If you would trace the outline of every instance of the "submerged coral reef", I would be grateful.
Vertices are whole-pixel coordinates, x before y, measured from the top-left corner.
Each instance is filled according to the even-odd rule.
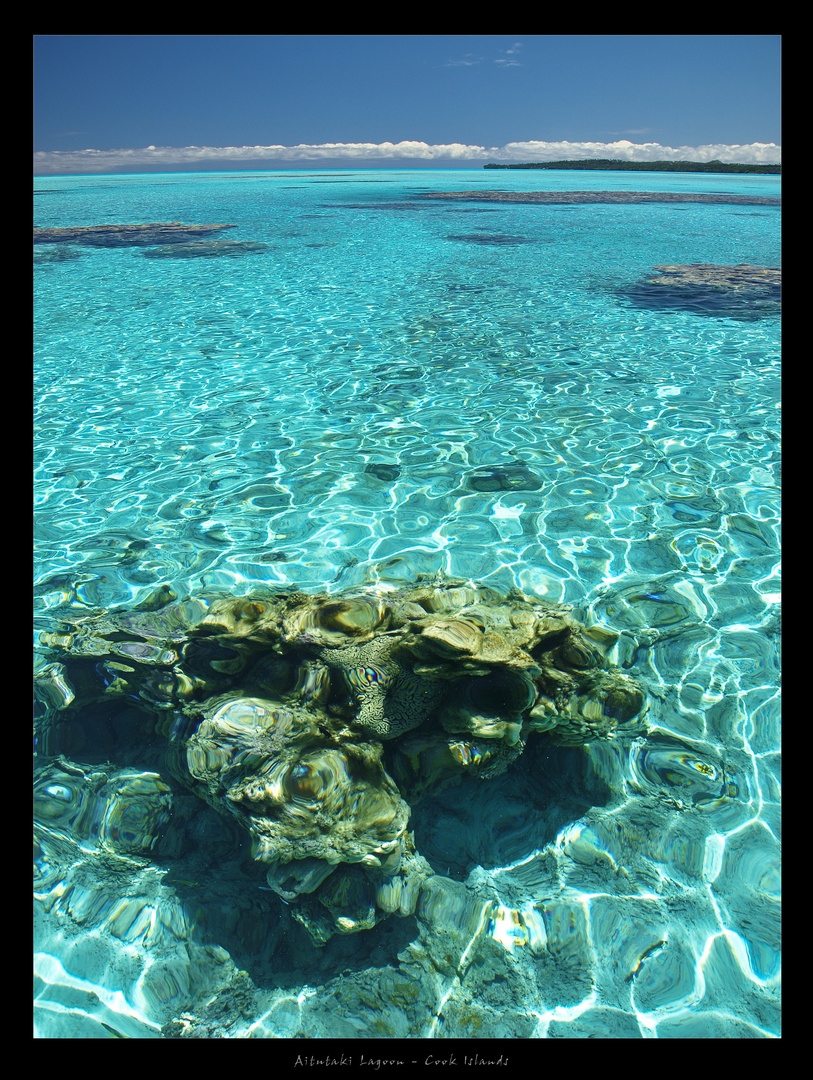
[[[776,206],[781,205],[781,198],[770,196],[742,195],[725,193],[660,192],[598,191],[551,191],[529,192],[486,190],[465,190],[467,191],[423,192],[416,199],[461,200],[469,201],[524,203],[546,205],[660,203],[692,203]]]
[[[270,245],[258,242],[221,239],[214,240],[194,240],[187,243],[174,242],[162,244],[158,247],[146,250],[144,256],[150,258],[192,258],[235,257],[250,254],[264,253],[270,249]]]
[[[162,259],[233,257],[267,252],[271,246],[259,242],[228,239],[220,235],[222,230],[237,228],[232,224],[185,224],[178,222],[124,225],[106,225],[34,229],[35,263],[55,262],[60,259],[77,258],[79,253],[66,246],[53,248],[50,252],[38,252],[36,247],[47,243],[61,245],[76,244],[83,247],[100,248],[145,248],[144,257]]]
[[[311,596],[289,588],[241,598],[220,595],[179,599],[165,588],[135,610],[96,613],[64,623],[59,631],[40,635],[54,661],[39,674],[36,692],[59,726],[71,713],[119,698],[128,724],[147,716],[164,749],[167,778],[185,786],[246,832],[269,887],[285,901],[316,943],[371,927],[392,914],[407,915],[434,902],[437,878],[408,831],[411,803],[468,775],[486,779],[504,772],[538,732],[563,745],[576,745],[632,730],[645,709],[645,693],[633,679],[613,668],[605,657],[615,639],[604,626],[581,626],[565,607],[458,581],[447,581],[394,590]]]
[[[781,306],[781,268],[744,264],[731,266],[698,263],[682,265],[660,265],[652,268],[657,273],[628,288],[620,290],[620,294],[639,307],[661,310],[689,311],[697,314],[731,318],[747,321],[778,314]]]
[[[237,228],[232,224],[184,224],[180,222],[168,223],[117,224],[55,228],[33,228],[33,244],[52,243],[74,243],[94,247],[124,247],[175,244],[211,236],[224,229]]]

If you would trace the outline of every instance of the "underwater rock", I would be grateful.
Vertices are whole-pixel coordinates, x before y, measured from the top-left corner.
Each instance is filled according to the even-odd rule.
[[[336,865],[311,857],[301,860],[295,860],[288,863],[271,864],[267,872],[266,879],[271,889],[288,902],[297,899],[300,894],[312,892],[336,869]]]
[[[316,897],[292,908],[293,917],[306,928],[316,944],[324,944],[334,933],[347,934],[373,928],[382,916],[376,909],[374,884],[359,868],[344,865],[332,875]]]
[[[306,598],[303,603],[289,606],[282,615],[282,632],[284,640],[296,644],[312,645],[316,647],[358,647],[371,641],[374,637],[387,629],[389,618],[388,608],[379,598],[359,596],[344,598]]]
[[[287,588],[239,598],[221,594],[179,599],[169,590],[152,595],[135,610],[103,611],[80,617],[40,637],[49,652],[35,690],[53,725],[87,709],[140,711],[149,721],[139,729],[164,741],[171,776],[243,829],[270,888],[286,901],[316,943],[373,926],[382,918],[415,912],[429,870],[407,830],[411,801],[472,776],[484,781],[505,771],[541,731],[556,744],[573,745],[631,730],[645,708],[645,694],[634,680],[610,667],[605,658],[616,637],[580,626],[568,608],[454,579],[388,591],[360,590],[334,595],[311,595]]]
[[[543,485],[542,481],[534,472],[522,464],[479,468],[470,473],[466,483],[472,490],[484,492],[507,490],[539,490]]]
[[[519,740],[524,715],[536,702],[537,690],[530,675],[520,671],[493,669],[488,674],[457,679],[450,686],[441,715],[441,722],[446,731],[456,733],[469,733],[474,737],[503,739],[511,746]]]
[[[39,700],[52,709],[59,710],[67,708],[75,698],[75,692],[68,682],[64,665],[57,663],[53,663],[40,668],[34,675],[34,683],[35,693]]]
[[[173,796],[170,788],[156,773],[135,773],[130,770],[99,770],[85,774],[75,766],[71,771],[53,766],[36,781],[34,792],[34,807],[37,818],[55,828],[69,829],[84,840],[91,841],[102,849],[113,853],[144,854],[152,850],[166,852],[166,840],[173,813]]]
[[[492,737],[473,738],[462,735],[418,732],[396,742],[388,752],[388,769],[408,801],[415,802],[426,793],[435,792],[457,783],[465,776],[475,776],[479,779],[487,779],[502,774],[523,751],[525,744],[521,739],[512,744],[500,740],[500,732],[491,732]]]
[[[312,858],[333,865],[342,862],[397,869],[400,861],[400,844],[410,812],[381,763],[381,745],[350,742],[341,744],[320,726],[318,714],[302,709],[280,708],[275,703],[251,698],[229,697],[208,702],[201,711],[203,719],[194,735],[186,742],[186,765],[194,787],[214,808],[237,817],[252,837],[254,859],[275,865],[270,884],[278,879],[278,865]]]
[[[689,264],[685,265],[663,265],[652,268],[659,274],[647,278],[633,286],[619,291],[620,295],[639,307],[657,310],[680,310],[702,315],[749,320],[777,314],[781,307],[781,269],[745,264],[726,266],[710,264]]]
[[[371,475],[382,481],[389,482],[397,480],[400,476],[401,470],[397,465],[385,463],[371,463],[364,467],[364,473]]]
[[[237,228],[235,224],[185,225],[179,222],[163,223],[85,226],[62,228],[34,228],[33,233],[34,244],[71,242],[93,247],[116,247],[153,246],[159,244],[181,243],[193,238],[204,238],[223,229]]]
[[[621,674],[601,672],[596,679],[588,681],[578,692],[570,696],[565,707],[559,710],[555,730],[556,742],[563,745],[578,745],[597,739],[610,737],[619,725],[627,722],[639,714],[644,705],[644,694],[634,681]]]

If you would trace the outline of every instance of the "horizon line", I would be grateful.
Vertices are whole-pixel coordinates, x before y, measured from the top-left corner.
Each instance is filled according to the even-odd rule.
[[[34,153],[34,176],[112,173],[146,171],[218,171],[218,165],[260,161],[285,163],[289,168],[327,167],[328,161],[369,168],[419,168],[429,163],[437,167],[473,168],[486,163],[506,164],[566,160],[609,159],[643,164],[656,161],[693,161],[703,164],[718,160],[726,164],[781,164],[781,145],[775,143],[725,144],[721,143],[674,147],[654,142],[638,143],[622,140],[611,142],[541,141],[511,142],[500,148],[460,143],[430,144],[425,142],[404,140],[400,142],[364,143],[335,143],[226,147],[189,146],[183,147],[154,146],[101,150],[90,148],[71,151],[38,151]],[[168,166],[187,166],[174,170]]]

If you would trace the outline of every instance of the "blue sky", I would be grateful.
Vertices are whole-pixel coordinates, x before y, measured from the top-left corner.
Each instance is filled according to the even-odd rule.
[[[396,35],[37,35],[34,40],[35,174],[241,168],[386,167],[478,167],[487,161],[534,161],[594,157],[772,162],[780,160],[780,37],[776,35]]]

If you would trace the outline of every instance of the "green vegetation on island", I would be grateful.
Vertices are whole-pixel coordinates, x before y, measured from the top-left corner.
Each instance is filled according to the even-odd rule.
[[[771,174],[781,174],[781,164],[752,164],[726,163],[716,160],[709,162],[667,161],[638,162],[610,159],[578,159],[536,163],[486,164],[484,169],[548,169],[668,172],[744,173]]]

